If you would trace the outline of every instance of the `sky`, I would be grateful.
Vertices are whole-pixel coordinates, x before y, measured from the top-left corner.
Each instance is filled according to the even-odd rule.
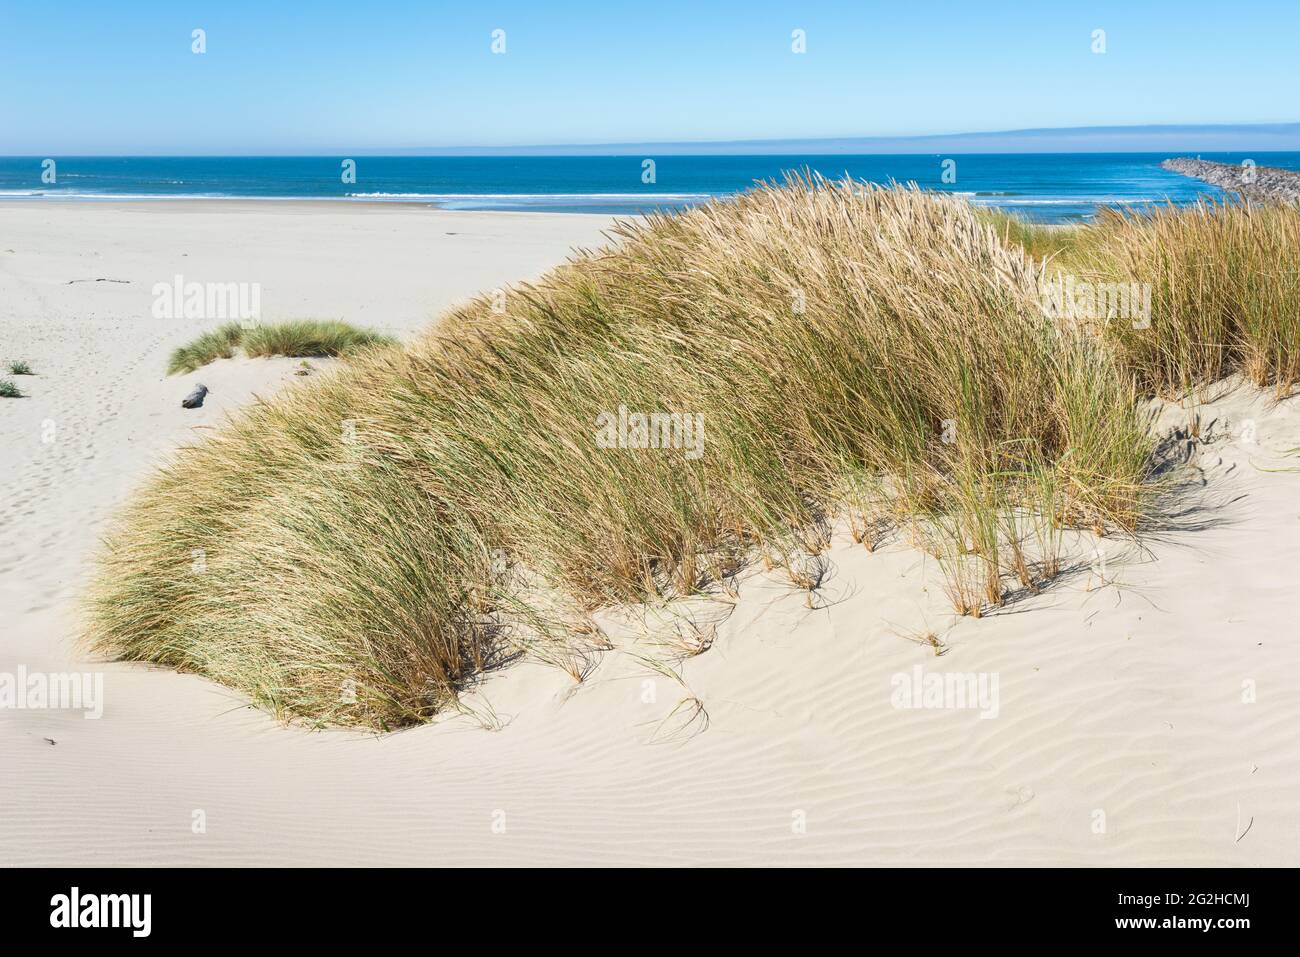
[[[1279,123],[1300,121],[1300,1],[1255,0],[1243,7],[1192,0],[1107,3],[893,2],[772,2],[768,0],[640,0],[494,2],[381,0],[372,3],[168,0],[0,2],[0,154],[257,155],[540,145],[884,137],[1034,128],[1145,124]],[[195,29],[205,30],[206,53],[192,52]],[[792,52],[794,30],[804,30],[806,53]],[[505,53],[492,52],[495,30],[504,31]],[[1095,30],[1104,30],[1105,53],[1093,52]]]

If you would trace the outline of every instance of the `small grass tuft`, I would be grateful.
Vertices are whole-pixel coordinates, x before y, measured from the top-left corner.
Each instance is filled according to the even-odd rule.
[[[8,372],[12,375],[26,375],[30,376],[35,374],[29,363],[24,360],[19,360],[10,360],[7,364]]]
[[[218,359],[228,359],[233,357],[235,349],[240,343],[243,331],[239,323],[230,321],[217,329],[203,334],[189,343],[175,350],[170,358],[168,369],[168,375],[191,372]]]
[[[279,356],[298,357],[331,357],[350,354],[371,346],[394,344],[393,338],[368,330],[360,329],[340,320],[295,320],[272,324],[257,325],[246,331],[241,342],[242,350],[250,357]]]
[[[233,321],[200,336],[172,353],[167,374],[191,372],[215,360],[234,357],[236,349],[241,349],[249,357],[287,356],[292,357],[333,357],[354,353],[366,347],[393,344],[395,340],[376,332],[358,328],[339,320],[293,320],[278,323],[250,325],[247,329]]]
[[[0,378],[0,397],[9,398],[18,398],[23,397],[23,394],[12,380],[7,378]]]

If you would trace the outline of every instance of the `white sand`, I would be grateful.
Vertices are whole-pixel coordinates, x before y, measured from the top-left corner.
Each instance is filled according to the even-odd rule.
[[[951,619],[932,563],[898,542],[871,555],[842,536],[830,554],[835,572],[813,604],[774,573],[749,576],[737,607],[699,605],[700,623],[718,627],[712,649],[683,663],[680,685],[618,651],[605,656],[581,687],[556,669],[526,663],[493,677],[467,702],[481,714],[380,738],[283,728],[210,681],[137,666],[82,662],[72,649],[74,604],[104,522],[165,451],[197,438],[230,408],[294,383],[291,360],[227,361],[172,380],[163,376],[168,351],[210,324],[149,319],[152,283],[171,279],[262,282],[264,319],[328,315],[408,335],[454,299],[534,274],[599,238],[603,217],[460,213],[323,204],[0,204],[0,358],[26,358],[40,375],[18,380],[31,398],[0,401],[0,672],[102,670],[105,714],[97,721],[70,710],[0,710],[0,844],[3,864],[816,864],[1300,864],[1300,588],[1300,475],[1260,471],[1300,442],[1300,401],[1275,406],[1241,389],[1203,415],[1218,421],[1197,457],[1207,484],[1183,503],[1215,503],[1210,526],[1153,536],[1148,555],[1107,562],[1105,583],[1087,569],[1058,589],[980,621]],[[998,716],[985,720],[974,710],[897,710],[891,680],[914,669],[997,676]],[[178,401],[197,380],[213,389],[203,410],[183,411]],[[930,628],[950,649],[943,657],[900,636]],[[686,696],[701,701],[709,720],[680,708]],[[1247,418],[1257,427],[1253,445],[1239,434]],[[206,833],[193,833],[194,811],[206,813]],[[1255,682],[1255,703],[1243,703],[1243,682]]]

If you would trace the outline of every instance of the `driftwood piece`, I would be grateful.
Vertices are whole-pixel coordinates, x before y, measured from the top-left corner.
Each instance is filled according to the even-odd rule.
[[[190,394],[183,399],[181,404],[183,408],[198,408],[202,406],[205,398],[209,390],[205,385],[199,384]]]

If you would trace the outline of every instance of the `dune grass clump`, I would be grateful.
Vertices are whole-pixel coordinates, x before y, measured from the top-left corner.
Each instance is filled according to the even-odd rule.
[[[11,379],[5,378],[0,378],[0,397],[9,398],[21,398],[23,394],[15,383]]]
[[[424,720],[448,706],[479,673],[523,651],[560,660],[577,641],[596,641],[587,614],[608,603],[670,598],[710,589],[750,560],[798,571],[827,545],[832,518],[843,517],[868,548],[894,528],[940,559],[956,609],[978,615],[1017,592],[1042,587],[1061,571],[1061,528],[1133,531],[1146,509],[1151,442],[1130,379],[1098,341],[1047,319],[1038,298],[1043,266],[957,199],[915,191],[797,178],[687,211],[617,226],[615,248],[581,256],[536,282],[460,308],[405,348],[367,354],[281,398],[251,406],[206,442],[181,451],[124,511],[104,550],[89,601],[89,643],[100,653],[195,671],[237,689],[281,717],[386,729]]]
[[[176,349],[171,355],[167,370],[169,375],[191,372],[218,359],[231,359],[242,338],[243,330],[238,322],[232,322],[221,325],[218,329],[204,333],[187,344]]]
[[[169,361],[168,374],[191,372],[217,359],[233,357],[236,349],[241,349],[249,357],[283,356],[294,357],[328,357],[345,355],[373,345],[390,345],[394,341],[389,337],[336,320],[292,320],[278,323],[242,325],[236,322],[227,323],[201,336],[174,351]]]
[[[11,360],[7,363],[7,367],[9,374],[14,375],[36,375],[35,374],[29,363],[24,360],[19,360]]]
[[[295,320],[255,326],[245,332],[240,344],[245,354],[251,357],[277,356],[298,357],[330,357],[350,354],[373,345],[391,345],[395,340],[370,330],[361,329],[339,320]]]
[[[1095,316],[1097,329],[1145,393],[1175,399],[1235,372],[1257,385],[1285,394],[1300,380],[1300,205],[1202,202],[1189,208],[1166,206],[1148,212],[1102,209],[1094,226],[1057,235],[1057,247],[1033,225],[1003,220],[998,225],[1008,239],[1022,245],[1035,256],[1050,258],[1049,271],[1076,276],[1081,281],[1150,289],[1150,315],[1135,323],[1132,316]]]

